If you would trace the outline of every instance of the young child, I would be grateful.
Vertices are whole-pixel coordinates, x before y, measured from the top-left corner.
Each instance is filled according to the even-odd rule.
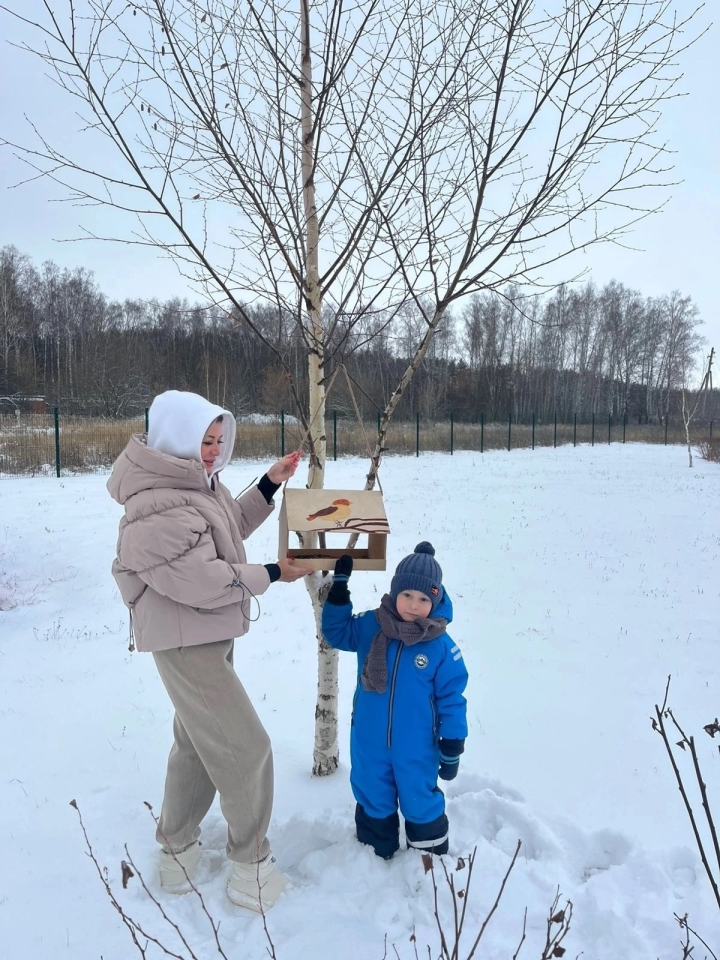
[[[347,581],[354,567],[350,555],[344,555],[336,562],[334,580],[323,609],[322,627],[327,643],[338,649],[358,653],[358,681],[354,697],[351,730],[351,785],[356,802],[355,818],[358,841],[371,845],[378,856],[389,860],[399,847],[398,803],[404,818],[407,846],[438,854],[448,853],[448,827],[444,797],[436,779],[451,780],[456,776],[467,733],[465,690],[468,675],[459,649],[445,631],[452,618],[452,603],[442,585],[442,571],[430,543],[422,542],[398,564],[389,593],[382,598],[379,608],[354,615]]]

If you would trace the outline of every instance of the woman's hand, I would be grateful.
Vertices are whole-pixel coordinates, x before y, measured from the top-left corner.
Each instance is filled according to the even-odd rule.
[[[293,582],[309,574],[314,572],[312,569],[295,565],[295,558],[284,558],[278,560],[277,564],[281,569],[280,582]]]
[[[283,457],[267,470],[267,477],[274,483],[280,485],[294,475],[302,455],[301,451],[296,451]]]

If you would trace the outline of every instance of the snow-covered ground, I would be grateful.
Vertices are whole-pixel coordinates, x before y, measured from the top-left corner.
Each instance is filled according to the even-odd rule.
[[[459,776],[447,789],[453,856],[477,850],[474,890],[468,902],[469,943],[492,902],[519,838],[523,849],[477,957],[510,960],[519,942],[527,906],[527,936],[520,957],[539,958],[548,909],[557,890],[575,906],[565,956],[597,960],[680,960],[682,934],[672,913],[684,914],[718,953],[720,919],[660,740],[649,720],[671,674],[671,704],[687,731],[696,734],[708,789],[720,817],[720,755],[702,727],[719,713],[720,544],[718,467],[699,460],[691,471],[681,447],[617,445],[387,459],[381,471],[391,528],[388,573],[356,573],[350,582],[357,610],[376,605],[398,560],[422,538],[434,542],[456,610],[452,634],[462,647],[471,677],[468,692],[470,733]],[[209,925],[195,896],[172,898],[158,891],[152,821],[143,800],[160,809],[172,711],[149,656],[127,653],[127,619],[109,574],[120,510],[106,494],[103,476],[0,481],[0,580],[10,581],[0,616],[0,954],[8,960],[129,960],[139,955],[87,857],[72,799],[76,799],[99,861],[125,910],[182,957],[187,956],[136,879],[123,891],[119,872],[125,844],[170,918],[180,925],[199,960],[218,956]],[[310,777],[316,676],[312,618],[303,585],[277,584],[261,600],[262,616],[236,650],[236,667],[273,739],[276,767],[276,802],[271,832],[274,853],[294,885],[267,917],[278,960],[380,960],[384,956],[414,957],[413,927],[420,956],[437,955],[430,883],[416,854],[403,850],[388,864],[354,841],[347,744],[355,662],[341,654],[341,768],[335,776],[320,780]],[[225,898],[224,822],[216,804],[205,823],[201,890],[229,960],[258,960],[267,955],[262,920],[231,905]],[[328,464],[327,487],[358,488],[364,479],[365,462],[350,459]],[[249,543],[250,558],[263,563],[277,556],[277,526],[271,518]],[[261,473],[265,465],[240,461],[225,471],[224,481],[237,492]],[[678,755],[689,775],[689,757]]]

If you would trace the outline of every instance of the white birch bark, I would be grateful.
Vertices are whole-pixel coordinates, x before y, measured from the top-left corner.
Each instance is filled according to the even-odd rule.
[[[325,417],[325,395],[323,361],[322,299],[319,280],[319,225],[316,206],[314,175],[315,149],[312,107],[312,68],[309,11],[309,0],[300,0],[301,58],[302,189],[305,219],[304,255],[305,259],[305,308],[308,319],[309,350],[308,354],[309,376],[309,434],[310,456],[308,489],[323,488],[326,456]],[[318,577],[308,577],[306,581],[312,604],[318,645],[318,685],[315,718],[315,732],[312,769],[315,776],[329,775],[338,767],[339,759],[337,713],[338,699],[338,654],[323,639],[321,627],[322,607],[326,593]],[[304,538],[304,546],[317,546],[317,534]]]

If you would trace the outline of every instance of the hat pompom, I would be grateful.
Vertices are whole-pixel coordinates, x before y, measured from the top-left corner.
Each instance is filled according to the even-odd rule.
[[[417,544],[414,550],[414,553],[419,554],[427,554],[431,556],[435,556],[435,550],[431,543],[427,541],[424,541]]]

